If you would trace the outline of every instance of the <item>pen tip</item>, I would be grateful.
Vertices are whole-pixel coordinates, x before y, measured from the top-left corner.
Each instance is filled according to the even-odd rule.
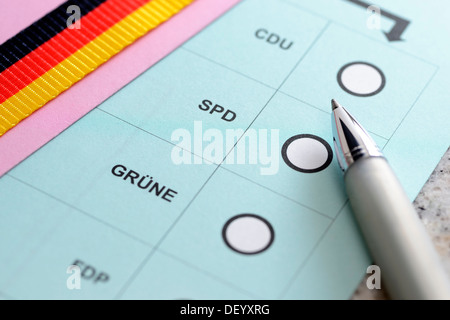
[[[340,104],[334,99],[331,100],[332,111],[338,108],[339,106],[340,108]]]

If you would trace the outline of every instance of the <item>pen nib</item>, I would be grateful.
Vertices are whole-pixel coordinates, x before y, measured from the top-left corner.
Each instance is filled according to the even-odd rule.
[[[344,107],[339,104],[336,100],[332,99],[331,101],[332,111],[331,115],[334,141],[335,145],[336,153],[339,163],[344,172],[347,170],[349,166],[359,159],[365,157],[383,156],[382,154],[370,136],[363,128],[350,114]]]
[[[340,107],[340,104],[334,99],[331,100],[332,111]]]

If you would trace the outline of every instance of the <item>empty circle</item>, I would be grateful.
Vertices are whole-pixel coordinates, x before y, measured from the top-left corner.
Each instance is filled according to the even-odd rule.
[[[287,165],[293,169],[305,173],[312,173],[322,171],[331,163],[333,154],[331,148],[327,142],[318,136],[307,134],[302,134],[289,138],[282,147],[282,156]]]
[[[380,92],[385,87],[385,77],[382,71],[374,65],[364,62],[353,62],[343,66],[338,72],[337,79],[339,84],[344,91],[356,96],[365,97],[374,95]]]
[[[274,239],[274,232],[272,227],[268,221],[261,217],[253,214],[242,214],[235,216],[227,221],[223,228],[222,235],[224,240],[228,247],[237,252],[244,254],[256,254],[264,251],[270,247]]]

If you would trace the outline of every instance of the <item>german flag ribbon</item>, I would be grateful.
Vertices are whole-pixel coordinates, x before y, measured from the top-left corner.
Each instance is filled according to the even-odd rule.
[[[72,0],[66,2],[0,46],[0,136],[91,72],[139,38],[169,19],[195,0]],[[69,24],[68,8],[78,8],[80,18]]]

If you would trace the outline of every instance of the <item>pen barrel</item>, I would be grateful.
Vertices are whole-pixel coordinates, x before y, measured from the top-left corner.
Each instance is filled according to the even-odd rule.
[[[355,215],[376,264],[380,267],[382,283],[386,286],[390,295],[394,299],[450,299],[450,284],[449,277],[446,272],[431,240],[422,222],[418,216],[392,169],[383,157],[371,157],[360,159],[350,166],[345,175],[347,193]]]

